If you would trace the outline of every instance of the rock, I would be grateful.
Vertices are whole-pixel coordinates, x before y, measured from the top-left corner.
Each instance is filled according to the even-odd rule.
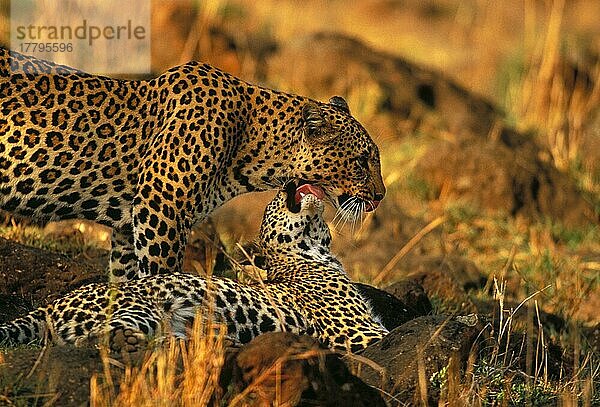
[[[2,395],[8,396],[7,405],[13,405],[10,401],[17,401],[23,405],[50,405],[66,407],[88,405],[90,397],[90,378],[95,374],[102,373],[104,369],[98,354],[98,350],[90,348],[77,348],[70,346],[55,346],[43,349],[27,347],[20,348],[4,353],[0,353],[0,381],[2,385]],[[119,377],[113,377],[117,382]],[[119,370],[113,369],[114,374]],[[0,400],[0,405],[4,405]]]
[[[477,312],[477,309],[468,296],[467,291],[485,286],[486,279],[476,266],[470,261],[457,256],[449,255],[433,256],[415,257],[402,266],[408,268],[407,272],[401,273],[406,279],[410,279],[421,285],[429,298],[437,297],[452,308],[463,313]]]
[[[487,280],[474,263],[471,261],[455,255],[447,255],[435,256],[430,256],[416,257],[407,263],[411,270],[406,275],[422,285],[425,290],[434,289],[439,292],[442,287],[438,284],[425,286],[418,280],[430,281],[422,278],[422,274],[439,273],[450,276],[454,281],[456,285],[466,292],[473,289],[478,289],[484,287]]]
[[[230,371],[232,380],[229,386],[229,401],[243,401],[245,405],[272,405],[307,406],[311,405],[328,406],[386,406],[379,393],[351,374],[347,367],[338,355],[323,348],[312,337],[280,332],[260,335],[233,356],[224,370],[226,377]]]
[[[372,386],[381,389],[396,401],[409,402],[419,401],[421,392],[418,387],[420,368],[424,373],[427,387],[428,402],[436,404],[440,390],[431,385],[431,377],[448,366],[451,357],[455,357],[460,366],[465,363],[481,328],[476,316],[459,317],[437,316],[420,317],[406,323],[392,331],[380,341],[370,346],[361,353],[358,358],[350,356],[345,358],[352,371],[357,371],[359,377]],[[371,361],[366,364],[362,358],[366,358]]]
[[[24,297],[18,295],[0,294],[0,323],[5,321],[9,321],[22,316],[27,313],[31,311],[35,308],[31,301],[27,301]]]
[[[500,211],[532,221],[538,220],[548,217],[559,220],[568,226],[581,226],[599,222],[593,206],[578,189],[575,182],[566,174],[559,171],[544,158],[543,150],[531,140],[502,140],[466,139],[455,143],[443,141],[432,144],[417,164],[415,171],[417,175],[438,190],[444,189],[446,197],[463,199],[490,213],[494,213]]]
[[[406,279],[406,280],[397,281],[383,290],[391,294],[405,304],[405,306],[415,317],[429,315],[432,311],[432,307],[428,297],[423,287],[417,282],[413,280]]]
[[[413,282],[396,283],[399,285],[412,285],[413,291],[407,290],[402,297],[383,290],[381,290],[369,285],[360,283],[354,283],[363,297],[368,300],[375,314],[379,316],[383,325],[390,331],[402,324],[419,316],[427,315],[431,310],[431,305],[422,288],[417,284]],[[421,295],[417,300],[418,292],[419,287]],[[400,288],[396,292],[401,293]]]
[[[86,262],[72,260],[66,256],[49,251],[26,246],[5,239],[0,237],[0,295],[14,296],[15,295],[22,296],[36,306],[50,301],[84,284],[106,280],[105,271]]]

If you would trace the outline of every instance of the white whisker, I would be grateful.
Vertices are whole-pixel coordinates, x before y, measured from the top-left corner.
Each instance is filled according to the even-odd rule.
[[[356,202],[356,198],[353,197],[346,200],[338,209],[334,217],[334,220],[332,221],[334,229],[337,231],[340,224],[343,226],[347,223],[350,217],[353,216],[353,212],[355,211],[354,206]]]
[[[340,233],[340,229],[344,227],[349,222],[353,234],[357,233],[358,226],[363,224],[365,219],[365,213],[368,207],[373,207],[373,202],[363,200],[357,197],[351,197],[338,207],[333,219],[331,223],[333,228],[336,232]]]

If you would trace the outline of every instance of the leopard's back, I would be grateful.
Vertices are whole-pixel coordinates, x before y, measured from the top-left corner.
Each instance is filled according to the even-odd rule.
[[[46,220],[83,218],[118,227],[130,221],[128,207],[132,203],[139,164],[144,147],[144,134],[150,133],[152,125],[149,115],[148,101],[150,89],[145,82],[121,80],[87,74],[70,68],[0,49],[0,135],[0,156],[2,160],[0,167],[0,208],[29,217]]]

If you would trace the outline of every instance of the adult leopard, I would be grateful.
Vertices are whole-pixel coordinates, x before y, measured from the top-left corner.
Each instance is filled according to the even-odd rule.
[[[266,208],[261,227],[259,243],[269,278],[260,285],[243,285],[227,279],[213,278],[209,280],[200,276],[182,273],[145,277],[117,285],[93,284],[85,286],[21,318],[0,326],[0,344],[13,345],[45,340],[60,344],[86,345],[106,339],[114,351],[134,351],[144,345],[149,337],[162,336],[167,332],[183,338],[200,309],[213,312],[211,319],[226,325],[228,339],[238,344],[246,343],[261,333],[285,330],[292,332],[310,334],[332,349],[358,351],[383,337],[387,332],[345,272],[341,264],[330,251],[331,236],[323,217],[323,189],[312,185],[299,186],[291,183],[276,195]]]
[[[332,205],[355,214],[375,209],[386,192],[381,176],[378,148],[365,130],[350,114],[347,103],[341,97],[333,97],[327,104],[249,84],[209,65],[192,62],[174,68],[149,81],[122,80],[89,74],[0,48],[0,208],[24,216],[48,220],[79,218],[95,221],[113,228],[109,273],[112,282],[166,272],[180,271],[188,233],[193,225],[228,200],[243,193],[277,188],[291,178],[323,188]]]

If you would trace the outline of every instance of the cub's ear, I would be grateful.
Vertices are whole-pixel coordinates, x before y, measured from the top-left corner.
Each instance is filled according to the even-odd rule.
[[[326,142],[334,138],[336,134],[327,122],[320,107],[316,103],[308,102],[302,107],[302,114],[304,122],[304,132],[307,140],[311,142]]]
[[[350,110],[348,105],[344,98],[343,98],[339,96],[332,96],[334,97],[330,98],[329,103],[330,104],[350,114]]]

